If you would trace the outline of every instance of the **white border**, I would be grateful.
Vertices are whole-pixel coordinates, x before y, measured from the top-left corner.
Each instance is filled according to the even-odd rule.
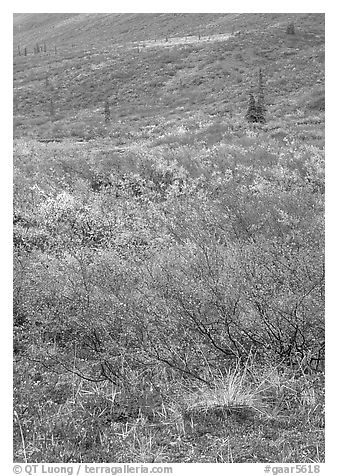
[[[16,1],[2,8],[0,17],[1,25],[1,63],[3,67],[1,78],[1,96],[2,122],[1,127],[1,171],[0,175],[1,209],[1,262],[2,266],[1,279],[2,327],[0,348],[1,354],[1,432],[0,447],[3,455],[0,461],[6,465],[3,474],[11,474],[12,452],[12,329],[11,325],[12,307],[12,161],[12,19],[12,13],[47,12],[65,13],[76,12],[117,12],[134,13],[165,12],[210,13],[214,12],[231,13],[258,13],[263,12],[290,13],[307,12],[326,13],[326,102],[327,106],[326,123],[326,261],[327,283],[326,328],[328,345],[327,350],[327,420],[326,443],[326,462],[320,474],[335,474],[334,463],[337,459],[337,453],[335,437],[337,430],[337,359],[335,350],[338,318],[336,301],[337,287],[335,276],[337,268],[337,246],[338,236],[336,224],[338,219],[336,208],[338,204],[337,193],[337,165],[338,157],[335,137],[337,133],[337,87],[336,60],[338,20],[333,2],[297,1],[286,1],[275,3],[264,1],[227,3],[223,1],[193,2],[172,0],[168,5],[160,2],[138,1],[111,2],[107,1],[81,2],[60,1],[53,3],[38,1]],[[210,465],[184,465],[183,472],[210,471]],[[252,465],[242,464],[243,474],[263,474],[263,469],[258,470],[260,465]],[[234,466],[222,469],[223,474],[240,474]],[[174,474],[184,473],[175,465]],[[214,466],[212,472],[219,473]]]

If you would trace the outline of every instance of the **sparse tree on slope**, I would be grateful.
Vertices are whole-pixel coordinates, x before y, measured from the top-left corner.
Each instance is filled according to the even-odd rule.
[[[294,35],[295,33],[295,28],[294,23],[289,23],[287,27],[286,32],[288,34]]]
[[[266,109],[265,104],[264,93],[263,76],[261,68],[259,72],[258,97],[256,101],[252,91],[250,92],[248,109],[245,116],[248,122],[257,123],[266,123]]]
[[[256,109],[256,102],[253,93],[251,92],[249,96],[249,103],[245,118],[249,121],[247,122],[253,122],[253,123],[257,122]]]
[[[55,117],[55,112],[53,99],[51,96],[50,101],[49,107],[50,117],[51,121],[54,121]]]
[[[265,119],[266,111],[264,95],[263,76],[261,68],[259,71],[259,81],[258,94],[258,98],[256,106],[256,114],[257,122],[264,123],[266,122],[266,117]]]
[[[104,110],[105,120],[106,123],[109,123],[111,118],[110,109],[110,107],[108,99],[106,99],[105,104]]]

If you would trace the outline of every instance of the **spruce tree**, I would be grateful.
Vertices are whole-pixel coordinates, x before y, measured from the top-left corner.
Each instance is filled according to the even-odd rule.
[[[52,121],[55,119],[55,112],[53,99],[51,96],[50,101],[50,106],[49,110],[50,114],[50,117]]]
[[[110,113],[110,107],[108,99],[106,99],[104,110],[105,120],[106,123],[109,123],[110,121],[111,116]]]
[[[245,117],[248,121],[249,122],[253,122],[253,123],[257,122],[256,107],[256,102],[253,93],[251,92],[249,96],[249,103],[247,111]]]
[[[261,68],[259,71],[259,76],[258,95],[258,99],[256,105],[256,116],[257,122],[263,123],[267,122],[265,116],[267,111],[266,111],[264,95],[263,76]]]
[[[295,33],[295,28],[294,23],[289,23],[287,27],[286,32],[288,34],[294,35]]]

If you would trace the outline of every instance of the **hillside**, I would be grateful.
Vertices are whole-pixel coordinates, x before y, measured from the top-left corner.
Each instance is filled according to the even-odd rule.
[[[28,120],[30,134],[46,136],[77,136],[72,125],[78,121],[87,127],[98,129],[90,135],[99,135],[103,124],[101,110],[106,97],[111,101],[115,120],[122,121],[126,129],[131,120],[134,130],[157,121],[180,108],[179,115],[181,121],[193,122],[194,115],[207,119],[214,115],[227,118],[231,115],[241,118],[245,112],[248,94],[258,68],[263,68],[266,79],[266,92],[270,117],[274,120],[282,116],[308,113],[308,109],[320,113],[324,106],[324,26],[322,16],[311,14],[296,16],[297,35],[286,35],[285,30],[291,15],[206,15],[159,15],[68,15],[39,17],[40,23],[32,25],[31,15],[15,18],[15,43],[28,46],[28,57],[14,55],[14,110],[16,130],[19,134]],[[47,45],[48,52],[34,55],[32,50],[36,42]],[[57,120],[53,124],[49,123],[51,97]],[[186,37],[194,30],[203,36]],[[236,36],[228,36],[232,31],[239,32]],[[77,35],[76,41],[70,35]],[[53,47],[57,44],[57,54]],[[165,41],[166,34],[171,36]],[[110,40],[108,31],[112,31]]]
[[[246,28],[261,28],[277,24],[281,21],[285,22],[290,21],[292,15],[284,14],[223,14],[219,13],[213,14],[184,14],[180,13],[172,14],[92,14],[14,14],[14,32],[15,40],[26,46],[32,46],[38,41],[48,41],[58,45],[71,46],[75,43],[96,46],[103,45],[107,46],[107,42],[124,44],[136,41],[165,39],[166,36],[174,37],[195,36],[199,33],[203,36],[210,36],[221,33],[230,33],[233,29]]]
[[[15,14],[13,54],[14,82],[14,394],[14,459],[27,462],[214,462],[293,462],[318,464],[324,461],[324,367],[325,360],[324,257],[325,35],[323,14],[73,14]]]

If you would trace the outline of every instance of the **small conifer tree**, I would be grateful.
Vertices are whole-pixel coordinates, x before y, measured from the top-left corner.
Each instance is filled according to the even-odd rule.
[[[264,95],[263,76],[261,68],[259,71],[259,76],[258,95],[258,99],[256,105],[256,116],[257,122],[263,123],[267,122],[265,116],[267,111],[266,111]]]
[[[50,116],[50,117],[52,121],[55,119],[55,112],[53,99],[51,96],[50,101],[49,107],[50,106],[49,108]]]
[[[295,28],[294,23],[289,23],[287,26],[286,33],[291,35],[295,35]]]
[[[46,43],[44,42],[43,52],[44,51],[46,54],[47,50]]]
[[[27,49],[25,46],[24,51],[24,56],[27,56]]]
[[[18,44],[18,55],[21,56],[20,44],[19,46]]]
[[[248,122],[252,122],[253,123],[257,122],[256,107],[256,102],[253,93],[251,92],[249,96],[249,103],[247,111],[245,116]]]
[[[111,118],[110,109],[110,107],[108,99],[106,99],[105,104],[104,110],[105,120],[106,123],[109,123]]]

